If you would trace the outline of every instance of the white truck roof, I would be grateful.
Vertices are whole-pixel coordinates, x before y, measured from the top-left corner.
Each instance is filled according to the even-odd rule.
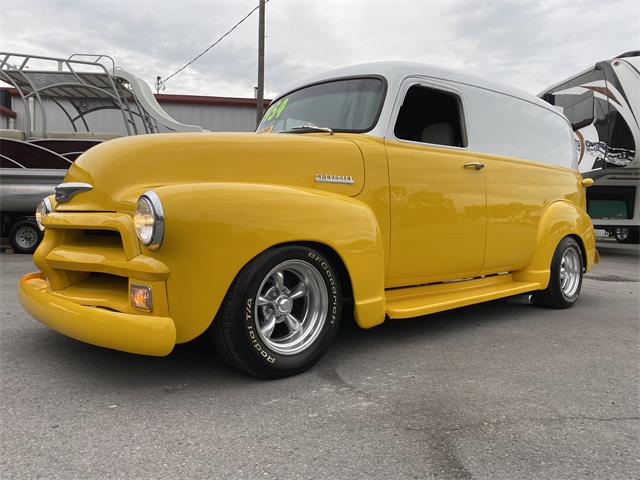
[[[381,76],[387,80],[386,98],[376,126],[367,133],[384,138],[394,138],[392,123],[400,106],[396,101],[406,79],[414,79],[429,84],[448,86],[458,91],[462,99],[468,144],[466,148],[476,152],[530,160],[577,169],[577,157],[571,125],[564,115],[545,101],[524,91],[459,71],[420,63],[397,61],[384,61],[339,68],[292,84],[284,93],[288,93],[308,85],[339,78],[365,76]]]
[[[560,113],[546,102],[539,98],[522,90],[477,76],[455,69],[446,68],[418,62],[398,61],[382,61],[355,65],[334,69],[291,84],[275,98],[309,84],[336,78],[363,75],[379,75],[385,77],[389,83],[400,83],[404,78],[415,76],[438,79],[472,86],[511,96],[534,104],[560,115],[564,118]]]

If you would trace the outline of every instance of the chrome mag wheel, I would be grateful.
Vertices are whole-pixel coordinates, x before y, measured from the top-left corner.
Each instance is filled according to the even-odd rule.
[[[259,336],[267,347],[278,354],[287,355],[294,355],[303,351],[313,344],[322,330],[327,317],[328,305],[328,291],[321,274],[309,262],[296,259],[282,262],[273,268],[262,280],[256,297],[254,318]]]
[[[568,298],[572,298],[577,292],[580,285],[581,271],[582,267],[580,253],[573,246],[568,248],[565,251],[562,257],[560,267],[560,285],[563,295]]]

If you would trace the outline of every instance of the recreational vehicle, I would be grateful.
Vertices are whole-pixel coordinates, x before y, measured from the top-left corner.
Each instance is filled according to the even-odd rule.
[[[609,60],[605,60],[545,90],[539,96],[562,111],[571,123],[574,130],[579,169],[583,176],[594,179],[595,183],[587,192],[587,208],[596,228],[607,230],[623,243],[638,243],[640,226],[640,153],[638,149],[640,142],[640,51],[632,51]]]

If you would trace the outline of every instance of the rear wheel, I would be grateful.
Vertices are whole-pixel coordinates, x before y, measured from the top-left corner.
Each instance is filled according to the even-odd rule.
[[[583,279],[584,263],[580,247],[576,240],[570,237],[565,237],[558,245],[556,249],[552,260],[550,280],[547,289],[534,293],[534,301],[536,304],[559,309],[572,307],[575,304],[579,296]]]
[[[9,231],[9,240],[15,253],[26,254],[30,254],[34,252],[40,241],[41,237],[41,233],[35,220],[31,219],[22,219],[13,224]]]
[[[275,248],[263,253],[244,268],[234,281],[210,329],[210,335],[217,350],[227,363],[247,373],[264,378],[276,378],[296,374],[309,368],[317,362],[327,350],[337,330],[341,313],[342,294],[339,279],[333,266],[319,251],[307,247],[294,245]]]

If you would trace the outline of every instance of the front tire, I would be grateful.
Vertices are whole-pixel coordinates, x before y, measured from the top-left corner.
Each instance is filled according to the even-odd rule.
[[[218,352],[228,364],[246,373],[263,378],[279,378],[299,373],[311,367],[324,355],[337,331],[341,315],[342,301],[342,290],[337,272],[329,260],[316,250],[305,246],[291,245],[271,249],[258,256],[242,269],[234,281],[209,331],[210,336]]]
[[[554,253],[552,261],[549,285],[545,290],[534,293],[534,303],[550,308],[563,309],[572,307],[577,301],[579,296],[582,284],[584,268],[584,260],[582,256],[581,249],[577,241],[571,237],[565,237],[558,245]]]

